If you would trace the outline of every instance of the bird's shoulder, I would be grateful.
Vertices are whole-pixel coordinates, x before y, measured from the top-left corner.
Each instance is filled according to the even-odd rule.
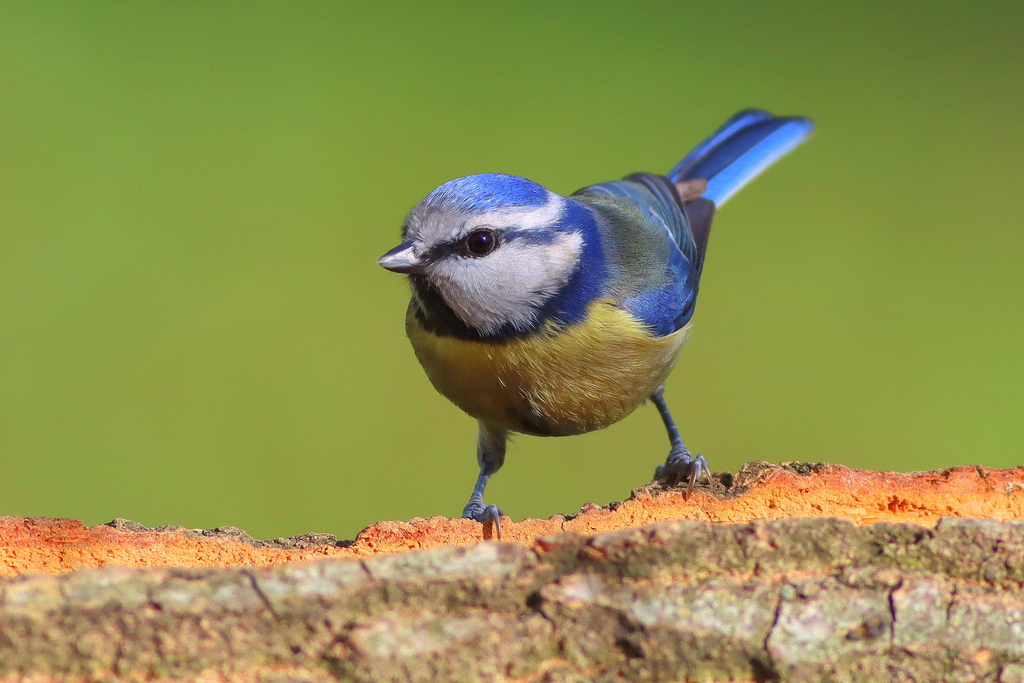
[[[595,234],[600,241],[607,272],[606,293],[646,325],[653,335],[662,336],[677,331],[689,321],[696,294],[696,279],[693,264],[680,249],[666,219],[659,212],[625,193],[591,191],[592,186],[573,195],[573,199],[587,207],[595,216]]]

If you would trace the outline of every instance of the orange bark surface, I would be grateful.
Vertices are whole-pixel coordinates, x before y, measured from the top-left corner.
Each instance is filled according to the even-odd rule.
[[[968,466],[914,473],[875,472],[828,464],[772,464],[752,461],[736,475],[718,474],[710,487],[699,488],[686,500],[681,491],[652,484],[634,491],[629,500],[603,507],[588,505],[577,515],[503,522],[503,540],[533,545],[538,537],[566,531],[587,535],[624,529],[664,520],[694,519],[720,523],[744,523],[752,520],[800,517],[839,517],[861,525],[879,522],[901,522],[930,526],[943,516],[1024,520],[1024,468],[996,469]],[[330,557],[364,557],[376,554],[481,542],[484,536],[481,525],[473,521],[440,517],[378,522],[359,532],[354,541],[295,548],[266,546],[223,534],[204,535],[181,527],[169,530],[125,529],[108,525],[86,526],[80,521],[65,519],[0,517],[0,574],[9,576],[29,572],[56,573],[112,565],[135,567],[208,567],[265,566]]]

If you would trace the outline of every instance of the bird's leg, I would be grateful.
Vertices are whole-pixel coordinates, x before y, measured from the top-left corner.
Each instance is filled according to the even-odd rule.
[[[477,459],[481,469],[471,497],[463,511],[463,518],[473,519],[484,524],[485,528],[493,524],[498,540],[502,535],[500,517],[503,513],[494,505],[485,505],[483,501],[483,493],[489,478],[502,466],[505,455],[507,434],[505,430],[490,427],[481,422],[479,426]]]
[[[688,497],[695,483],[702,473],[707,474],[709,481],[711,477],[705,458],[701,455],[693,456],[686,448],[663,397],[664,386],[660,386],[650,397],[657,407],[666,427],[671,444],[671,449],[664,465],[656,467],[655,480],[663,480],[671,486],[676,486],[682,481],[687,481],[687,488],[684,495]]]

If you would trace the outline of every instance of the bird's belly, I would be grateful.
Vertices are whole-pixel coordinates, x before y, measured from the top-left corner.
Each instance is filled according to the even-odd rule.
[[[667,378],[689,334],[689,325],[664,337],[651,337],[639,321],[607,300],[592,304],[585,322],[558,330],[550,329],[535,335],[499,344],[442,337],[425,330],[411,313],[406,328],[417,356],[436,389],[470,415],[493,426],[534,435],[549,436],[577,434],[603,428],[625,417],[651,395]]]

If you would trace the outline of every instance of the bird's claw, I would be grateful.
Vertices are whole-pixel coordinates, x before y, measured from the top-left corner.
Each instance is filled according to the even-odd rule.
[[[683,481],[688,483],[683,497],[688,499],[696,482],[700,478],[701,474],[705,474],[710,482],[712,477],[703,455],[693,455],[685,449],[673,449],[667,458],[666,463],[657,467],[655,473],[655,480],[662,480],[673,488]]]
[[[492,528],[497,540],[501,540],[502,536],[501,517],[503,513],[497,506],[492,504],[486,505],[481,501],[472,500],[465,508],[463,512],[463,518],[472,519],[483,524],[485,537]]]

